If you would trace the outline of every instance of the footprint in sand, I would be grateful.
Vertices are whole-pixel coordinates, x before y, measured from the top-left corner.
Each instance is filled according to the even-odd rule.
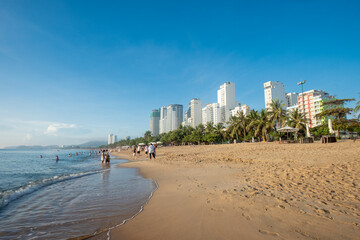
[[[259,232],[266,235],[275,236],[280,237],[280,234],[278,233],[265,230],[263,230],[259,229]]]

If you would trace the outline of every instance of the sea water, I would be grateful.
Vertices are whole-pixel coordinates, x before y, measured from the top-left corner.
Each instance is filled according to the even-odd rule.
[[[106,233],[111,228],[122,223],[139,213],[150,197],[157,186],[153,180],[141,178],[137,169],[116,167],[126,161],[112,158],[110,164],[105,165],[100,164],[100,155],[95,156],[94,151],[89,157],[89,150],[32,150],[28,151],[12,150],[0,150],[0,239],[61,239],[89,235],[99,236]],[[59,160],[55,161],[58,155]],[[75,152],[79,152],[78,157]]]

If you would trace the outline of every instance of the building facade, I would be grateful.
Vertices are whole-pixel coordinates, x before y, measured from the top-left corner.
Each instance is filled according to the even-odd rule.
[[[151,135],[154,136],[158,136],[160,132],[160,111],[158,109],[154,109],[150,115],[150,127]]]
[[[273,100],[275,101],[279,99],[280,103],[287,105],[284,107],[287,107],[288,101],[286,98],[285,89],[284,85],[280,82],[276,81],[276,82],[269,81],[265,83],[264,84],[264,89],[265,103],[265,107],[266,109],[269,108]]]
[[[162,133],[166,133],[174,130],[178,128],[182,124],[183,118],[183,105],[177,104],[172,104],[165,107],[161,107],[160,110],[159,131],[160,135]]]
[[[167,107],[164,106],[160,108],[160,112],[159,129],[159,133],[162,134],[162,133],[166,133],[166,123],[167,111]]]
[[[189,104],[189,109],[187,112],[187,117],[186,121],[189,122],[190,126],[191,126],[194,128],[200,124],[201,122],[202,124],[202,102],[200,99],[196,98],[195,98],[191,100]]]
[[[217,97],[220,110],[220,121],[224,123],[228,121],[230,117],[230,110],[235,108],[236,106],[235,93],[235,83],[231,82],[225,82],[224,84],[220,85],[220,89],[217,92]]]
[[[231,116],[235,116],[240,112],[241,112],[245,115],[243,116],[248,116],[250,113],[250,107],[247,105],[239,105],[241,106],[236,106],[235,108],[230,111]]]
[[[291,107],[297,105],[298,103],[298,94],[294,92],[290,93],[286,93],[287,107]]]
[[[108,144],[113,144],[117,141],[116,137],[117,139],[116,135],[115,135],[111,133],[108,135]]]
[[[322,105],[322,101],[331,99],[330,95],[326,92],[321,90],[312,90],[301,93],[300,93],[298,97],[298,106],[299,112],[303,114],[308,122],[309,123],[309,127],[312,128],[318,126],[322,124],[322,120],[321,118],[317,118],[316,115],[320,113],[323,109]]]

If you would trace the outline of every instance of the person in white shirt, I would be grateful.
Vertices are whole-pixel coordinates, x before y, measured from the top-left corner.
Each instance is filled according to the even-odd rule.
[[[155,160],[155,147],[152,143],[149,147],[149,151],[150,159],[152,158],[152,155]]]
[[[140,156],[141,146],[139,145],[138,144],[137,151],[138,156]]]

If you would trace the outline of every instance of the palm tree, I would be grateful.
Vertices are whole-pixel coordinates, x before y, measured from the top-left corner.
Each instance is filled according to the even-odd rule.
[[[263,141],[267,140],[268,133],[273,129],[273,125],[271,121],[269,119],[269,114],[266,110],[262,109],[258,117],[259,118],[254,118],[249,124],[247,129],[254,128],[255,132],[254,133],[255,137],[260,137],[264,140]]]
[[[230,124],[227,130],[229,134],[232,138],[239,139],[239,135],[240,135],[242,130],[239,123],[239,117],[235,116],[232,116],[230,120]]]
[[[275,129],[281,128],[282,124],[286,121],[286,110],[282,107],[285,107],[285,104],[283,104],[278,100],[272,100],[272,104],[271,102],[270,107],[268,110],[269,117],[273,125],[274,128],[275,126]]]
[[[222,141],[224,138],[224,131],[223,129],[224,127],[222,123],[218,123],[214,128],[213,130],[215,134],[217,134],[220,138]]]
[[[354,107],[354,111],[355,113],[359,112],[360,108],[360,99],[356,104],[355,109]],[[360,113],[358,116],[358,119],[360,119]]]
[[[207,133],[211,133],[213,131],[214,127],[212,122],[207,122],[205,128],[205,132]]]
[[[306,129],[307,120],[304,117],[302,113],[300,113],[298,109],[294,109],[296,110],[289,112],[289,117],[288,124],[291,128],[292,127],[296,128],[303,133],[305,133]],[[295,134],[295,140],[297,137],[297,131]]]

